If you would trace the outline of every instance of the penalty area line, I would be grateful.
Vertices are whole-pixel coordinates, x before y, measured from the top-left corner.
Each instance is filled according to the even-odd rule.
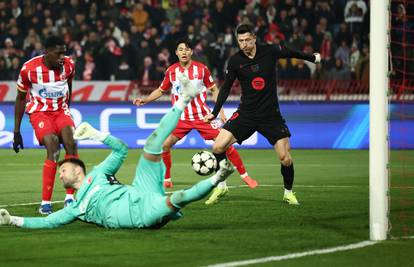
[[[301,258],[301,257],[317,255],[333,253],[343,251],[358,249],[377,244],[380,241],[364,241],[356,243],[347,245],[334,247],[323,249],[307,251],[299,253],[294,253],[278,256],[273,256],[261,258],[246,260],[240,261],[236,261],[224,263],[220,263],[206,266],[204,267],[228,267],[243,266],[255,264],[286,260],[290,259]]]

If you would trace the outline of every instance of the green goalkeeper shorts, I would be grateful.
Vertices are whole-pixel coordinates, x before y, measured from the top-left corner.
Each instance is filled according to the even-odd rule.
[[[135,177],[132,183],[132,186],[136,187],[140,192],[145,193],[157,193],[163,196],[165,195],[165,192],[163,184],[166,169],[164,164],[162,160],[160,162],[156,162],[150,161],[141,155],[136,171]]]

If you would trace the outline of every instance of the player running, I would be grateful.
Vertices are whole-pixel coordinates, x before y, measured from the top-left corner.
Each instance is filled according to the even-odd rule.
[[[127,155],[127,147],[122,141],[106,133],[99,132],[86,123],[82,123],[76,130],[74,135],[76,139],[88,139],[100,141],[112,148],[112,153],[102,162],[86,174],[85,165],[80,159],[69,158],[59,162],[59,175],[65,187],[77,189],[76,200],[64,208],[44,218],[34,218],[11,216],[6,209],[0,209],[0,224],[7,224],[27,228],[54,228],[70,223],[77,219],[99,225],[108,228],[160,228],[173,219],[177,219],[181,217],[180,209],[192,202],[203,198],[220,182],[225,180],[234,170],[231,164],[224,160],[220,163],[220,170],[213,176],[198,183],[189,189],[174,192],[171,196],[166,196],[164,192],[163,181],[165,170],[165,166],[161,160],[162,144],[174,129],[183,111],[192,98],[199,94],[199,90],[193,86],[186,76],[181,73],[177,73],[177,77],[182,82],[181,98],[176,101],[173,107],[162,119],[158,127],[148,138],[144,147],[144,152],[140,158],[132,185],[121,185],[114,176],[124,161]]]
[[[46,54],[35,57],[25,62],[21,69],[17,83],[17,93],[15,105],[15,121],[14,130],[13,149],[17,153],[24,148],[23,141],[20,131],[21,122],[24,112],[28,114],[38,142],[46,148],[47,152],[47,157],[43,164],[42,187],[42,201],[38,210],[40,214],[45,215],[52,213],[52,206],[51,201],[60,149],[60,143],[63,143],[66,153],[65,158],[78,158],[76,144],[73,138],[74,124],[69,109],[70,100],[75,68],[74,63],[71,58],[65,56],[66,48],[62,38],[55,36],[49,36],[45,42]],[[65,205],[73,201],[73,197],[74,189],[66,189]],[[28,95],[28,100],[26,104],[26,95]]]
[[[192,84],[198,88],[202,88],[202,93],[190,102],[185,109],[175,129],[163,144],[163,150],[162,157],[166,167],[166,171],[164,183],[165,187],[172,187],[171,172],[172,159],[171,158],[171,149],[178,141],[186,136],[193,129],[197,130],[205,140],[214,140],[218,135],[220,131],[217,122],[213,120],[207,124],[203,122],[204,117],[211,112],[206,103],[207,95],[207,91],[212,92],[214,101],[217,98],[218,90],[212,78],[209,70],[206,66],[199,62],[192,60],[192,56],[193,52],[191,42],[187,39],[179,39],[176,44],[176,52],[179,62],[172,65],[167,69],[164,79],[160,86],[144,99],[137,98],[133,101],[135,105],[140,106],[155,101],[171,89],[172,101],[173,105],[180,97],[179,91],[181,87],[180,81],[176,79],[176,74],[183,71],[187,73]],[[237,169],[242,179],[250,188],[256,188],[257,182],[248,175],[239,154],[235,148],[231,145],[226,150],[226,154],[229,159]],[[228,193],[228,188],[225,182],[221,182],[213,192],[209,199],[204,203],[208,205],[216,203],[219,197],[223,196]],[[220,116],[223,124],[226,120],[223,109],[220,109]]]
[[[291,135],[279,108],[277,93],[276,65],[279,58],[297,58],[316,63],[320,62],[320,55],[316,53],[311,55],[297,51],[293,51],[282,45],[257,45],[253,26],[246,24],[240,24],[235,31],[240,50],[230,58],[227,69],[224,83],[220,90],[213,112],[205,117],[205,122],[213,121],[217,116],[228,96],[233,83],[237,78],[241,85],[241,100],[238,109],[226,123],[220,132],[213,145],[213,152],[218,160],[225,158],[225,152],[227,148],[236,142],[240,144],[251,136],[256,131],[263,135],[274,148],[281,163],[281,172],[284,182],[284,201],[293,205],[299,205],[298,200],[292,190],[294,178],[294,170],[292,157],[290,153],[290,143],[289,139]]]

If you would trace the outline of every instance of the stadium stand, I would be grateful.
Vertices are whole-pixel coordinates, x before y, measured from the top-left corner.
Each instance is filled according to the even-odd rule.
[[[16,80],[21,64],[32,57],[42,53],[42,42],[47,35],[56,34],[63,36],[68,48],[68,52],[76,61],[76,80],[138,80],[145,86],[154,81],[160,81],[167,66],[175,61],[174,48],[175,41],[179,36],[188,35],[195,43],[194,55],[196,59],[207,64],[217,79],[222,80],[227,57],[236,51],[237,45],[232,32],[234,26],[241,22],[249,22],[255,24],[258,38],[262,42],[277,44],[283,42],[290,46],[307,52],[320,51],[324,60],[323,66],[307,65],[300,61],[281,61],[279,68],[281,79],[302,80],[357,80],[364,84],[368,83],[368,61],[369,1],[359,0],[248,0],[244,1],[228,0],[211,1],[207,0],[180,0],[126,1],[108,0],[104,1],[50,0],[37,1],[27,0],[0,1],[0,31],[5,34],[0,34],[0,80]]]

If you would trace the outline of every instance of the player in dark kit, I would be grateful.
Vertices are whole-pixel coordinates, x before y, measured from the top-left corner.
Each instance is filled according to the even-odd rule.
[[[225,152],[228,147],[236,142],[240,144],[251,136],[256,131],[263,135],[274,148],[279,157],[281,164],[281,173],[283,177],[285,190],[283,200],[288,203],[294,205],[300,204],[292,191],[294,176],[293,161],[290,152],[290,132],[280,112],[277,94],[276,65],[279,58],[296,58],[318,63],[321,59],[317,52],[313,55],[291,50],[283,45],[257,45],[253,27],[248,24],[240,24],[236,30],[236,35],[240,50],[230,58],[226,72],[225,80],[221,88],[213,112],[205,117],[204,121],[209,122],[216,118],[228,96],[233,83],[238,78],[242,89],[241,100],[238,109],[226,123],[213,144],[213,152],[219,161],[225,157]]]

